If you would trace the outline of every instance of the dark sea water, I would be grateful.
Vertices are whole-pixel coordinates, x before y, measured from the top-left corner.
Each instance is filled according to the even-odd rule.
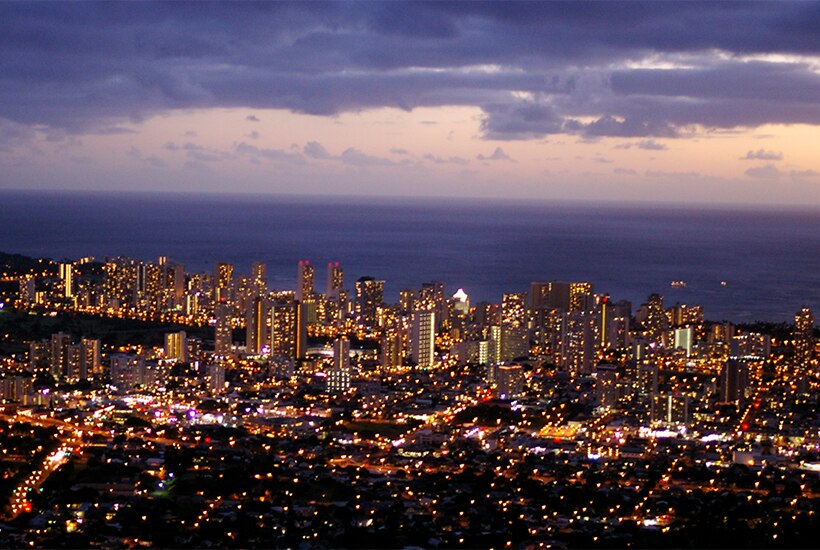
[[[707,319],[789,321],[803,304],[820,312],[820,209],[756,210],[654,206],[556,204],[495,201],[420,200],[227,195],[215,196],[4,191],[0,193],[0,251],[58,259],[123,255],[150,261],[163,254],[183,263],[189,271],[212,271],[216,261],[234,262],[238,273],[249,273],[252,261],[266,261],[270,284],[277,289],[295,288],[296,261],[309,258],[316,266],[317,290],[324,290],[326,262],[338,261],[343,265],[348,289],[363,274],[386,280],[386,300],[397,301],[398,290],[432,280],[445,281],[449,294],[462,286],[473,300],[499,301],[503,292],[525,291],[533,280],[587,280],[614,299],[629,299],[637,308],[652,291],[665,295],[665,303],[703,304]],[[670,288],[671,280],[686,280],[687,288]]]

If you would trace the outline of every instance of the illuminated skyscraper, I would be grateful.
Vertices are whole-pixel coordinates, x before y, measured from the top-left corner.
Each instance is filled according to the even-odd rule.
[[[433,311],[435,314],[435,328],[437,331],[441,329],[444,322],[448,320],[448,308],[445,296],[445,287],[444,283],[436,281],[430,281],[422,284],[415,304],[414,309],[425,311]]]
[[[405,354],[404,349],[404,339],[401,332],[395,328],[391,327],[384,330],[381,338],[380,361],[382,367],[394,367],[401,366]]]
[[[297,301],[302,301],[314,292],[314,269],[312,265],[310,265],[309,260],[300,260],[297,265],[297,283],[295,296]]]
[[[463,289],[459,288],[457,292],[452,296],[452,298],[454,305],[454,310],[457,315],[466,315],[469,313],[470,305],[469,296],[465,293]]]
[[[104,294],[107,302],[110,307],[118,308],[129,307],[135,303],[137,288],[137,267],[133,260],[127,258],[119,257],[107,261],[103,268],[104,274]]]
[[[294,359],[300,359],[305,357],[307,335],[304,305],[292,300],[282,300],[274,303],[271,312],[271,354],[276,355],[285,355]]]
[[[435,332],[435,313],[432,311],[426,311],[416,310],[413,315],[413,320],[411,338],[411,357],[415,364],[420,367],[428,367],[433,364],[434,356]]]
[[[228,263],[218,263],[216,267],[216,278],[215,301],[220,302],[225,301],[232,302],[232,298],[231,291],[233,286],[234,276],[234,269],[232,264]]]
[[[689,395],[673,393],[666,393],[664,394],[655,395],[652,401],[652,407],[651,412],[653,421],[663,423],[668,425],[677,424],[687,424],[689,421],[689,408],[691,399]]]
[[[350,340],[345,337],[342,337],[335,340],[333,345],[334,357],[334,369],[349,370],[350,366]]]
[[[806,368],[813,357],[814,341],[814,318],[812,312],[808,307],[803,307],[795,316],[795,322],[793,335],[795,364],[799,367]]]
[[[230,324],[229,314],[230,310],[229,306],[223,302],[219,302],[215,308],[215,317],[216,321],[215,326],[215,354],[220,355],[227,355],[231,353],[232,343],[232,328]]]
[[[399,302],[400,312],[404,315],[408,315],[416,309],[416,291],[413,289],[404,289],[399,291]]]
[[[90,375],[98,375],[102,373],[101,360],[101,343],[99,339],[83,338],[81,341],[81,371],[86,377]]]
[[[355,282],[356,302],[355,304],[357,324],[366,327],[375,327],[377,323],[377,315],[379,307],[383,305],[384,287],[384,281],[376,280],[372,277],[361,277]]]
[[[328,372],[326,381],[327,387],[327,392],[332,393],[345,392],[350,388],[351,384],[350,355],[350,342],[347,338],[343,337],[335,340],[333,346],[334,353],[333,366]]]
[[[515,327],[519,327],[526,326],[527,322],[527,310],[526,305],[527,297],[526,293],[507,293],[502,295],[501,318],[502,326]]]
[[[258,295],[250,301],[246,313],[246,352],[250,355],[258,355],[263,352],[263,348],[269,344],[268,324],[269,312],[269,307],[267,299]]]
[[[267,285],[267,279],[266,264],[259,262],[252,263],[251,275],[254,292],[257,296],[265,296],[268,290]]]
[[[662,345],[666,344],[667,317],[663,307],[663,297],[658,294],[652,294],[647,298],[646,309],[646,319],[645,324],[647,336],[651,342],[655,342]]]
[[[572,282],[569,286],[569,307],[570,311],[582,311],[590,309],[593,290],[592,284],[588,282]]]
[[[570,304],[570,284],[558,281],[551,281],[547,282],[535,282],[531,283],[530,296],[530,305],[531,309],[556,309],[562,312],[569,312]]]
[[[510,361],[529,355],[529,335],[527,323],[527,293],[507,293],[502,295],[501,316],[501,346],[500,357],[501,361]]]
[[[185,331],[178,331],[180,332],[169,333],[165,334],[165,341],[164,354],[166,359],[181,361],[187,361],[187,353],[188,349],[187,340],[187,336]]]
[[[578,311],[573,311],[562,316],[562,328],[559,363],[573,373],[578,374],[591,374],[594,360],[594,316]]]
[[[166,265],[167,282],[166,287],[168,292],[170,305],[175,308],[179,308],[183,306],[184,302],[185,288],[185,275],[183,263],[171,262]]]
[[[341,291],[344,289],[344,273],[343,269],[338,262],[328,262],[327,283],[326,295],[328,299],[338,299]]]
[[[68,348],[70,344],[70,335],[60,332],[51,336],[50,372],[55,379],[59,379],[67,374],[68,368]]]
[[[60,263],[59,265],[61,288],[63,297],[69,298],[73,297],[73,265],[70,263]]]
[[[494,368],[494,379],[496,386],[496,394],[499,398],[508,400],[519,396],[523,394],[524,386],[524,374],[521,365],[500,365]]]
[[[685,350],[687,358],[692,354],[694,337],[694,329],[691,327],[683,327],[674,329],[674,348]]]

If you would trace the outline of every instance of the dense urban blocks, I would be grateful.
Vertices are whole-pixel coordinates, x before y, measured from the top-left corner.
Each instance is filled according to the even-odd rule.
[[[151,546],[188,548],[217,547],[531,548],[544,547],[813,547],[820,482],[820,432],[817,339],[811,310],[800,309],[793,324],[735,325],[708,321],[699,305],[668,304],[655,292],[638,308],[596,291],[590,282],[535,281],[527,292],[504,293],[499,304],[473,303],[461,288],[450,299],[441,281],[401,290],[398,304],[385,303],[384,281],[362,276],[349,294],[339,262],[328,264],[327,294],[315,291],[313,263],[297,263],[296,291],[269,289],[264,264],[253,264],[249,277],[220,262],[213,273],[189,273],[167,257],[153,263],[122,257],[60,262],[14,257],[5,277],[17,283],[0,314],[0,451],[1,547]]]

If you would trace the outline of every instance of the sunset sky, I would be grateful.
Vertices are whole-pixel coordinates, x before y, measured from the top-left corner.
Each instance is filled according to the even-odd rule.
[[[655,2],[433,3],[3,3],[0,9],[0,189],[58,189],[533,198],[538,199],[820,205],[820,3]]]

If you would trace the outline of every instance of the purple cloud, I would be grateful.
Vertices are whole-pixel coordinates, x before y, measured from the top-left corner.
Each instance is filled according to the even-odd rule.
[[[396,164],[391,160],[366,154],[355,148],[351,147],[344,151],[338,158],[344,163],[350,165],[363,167],[364,166],[391,166]]]
[[[762,166],[750,168],[745,171],[745,174],[749,177],[757,179],[775,180],[780,178],[784,174],[772,164]]]
[[[320,143],[315,141],[312,141],[307,143],[304,147],[303,151],[305,155],[311,158],[318,159],[329,159],[333,157],[330,154]]]
[[[589,139],[604,136],[646,138],[687,136],[696,131],[795,123],[820,124],[820,76],[806,60],[820,55],[817,37],[818,13],[814,2],[546,3],[448,2],[355,4],[261,3],[191,5],[190,3],[0,3],[0,118],[30,127],[100,132],[171,110],[212,108],[277,109],[320,115],[384,107],[405,109],[457,105],[475,106],[483,110],[483,137],[496,140],[535,139],[564,131]],[[660,62],[663,68],[635,67],[635,60]],[[787,55],[762,61],[760,53]]]
[[[783,159],[783,155],[782,152],[774,151],[769,151],[762,149],[755,151],[751,150],[747,152],[746,156],[739,158],[742,160],[757,160],[778,161]]]
[[[491,161],[498,161],[500,160],[514,162],[512,158],[500,147],[496,147],[496,148],[492,154],[488,156],[479,153],[476,157],[478,160]]]

